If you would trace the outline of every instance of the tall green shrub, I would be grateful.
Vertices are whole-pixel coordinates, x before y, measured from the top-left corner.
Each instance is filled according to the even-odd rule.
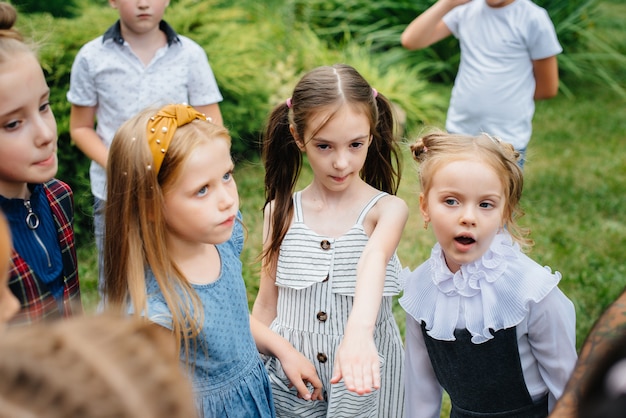
[[[77,15],[78,11],[78,6],[74,0],[12,0],[11,3],[16,6],[16,7],[20,13],[48,13],[56,17],[73,17]]]
[[[371,45],[371,52],[394,52],[385,54],[386,61],[382,65],[386,67],[403,63],[418,66],[423,74],[428,75],[432,80],[450,82],[454,77],[458,68],[459,52],[457,39],[450,37],[421,51],[404,51],[400,45],[400,34],[411,21],[433,4],[435,0],[386,0],[374,2],[363,0],[289,0],[285,2],[293,9],[295,18],[306,23],[324,40],[334,44],[347,41]],[[618,45],[623,36],[612,39],[598,37],[593,29],[600,24],[598,10],[603,3],[599,0],[534,0],[538,4],[546,9],[555,25],[558,37],[565,51],[559,57],[560,72],[563,76],[562,89],[569,94],[569,83],[587,81],[607,85],[622,95],[626,96],[621,69],[625,68],[626,60]]]
[[[225,122],[233,137],[233,152],[237,159],[255,159],[258,152],[258,144],[266,118],[272,107],[286,100],[301,74],[316,66],[344,62],[353,65],[362,72],[374,86],[397,104],[406,114],[406,128],[414,129],[423,123],[438,119],[445,106],[445,101],[435,93],[417,68],[400,64],[391,68],[382,68],[379,55],[370,53],[370,46],[347,42],[339,46],[322,41],[305,23],[293,20],[291,10],[277,1],[259,2],[238,6],[221,0],[176,0],[166,11],[165,18],[180,34],[188,36],[200,44],[206,51],[225,100],[220,105]],[[77,209],[75,229],[82,243],[91,238],[91,195],[89,189],[88,171],[89,161],[71,141],[68,133],[70,106],[66,99],[71,68],[75,56],[81,46],[104,32],[118,17],[117,12],[101,2],[82,1],[79,15],[73,19],[55,18],[48,14],[22,15],[18,22],[26,35],[40,43],[40,58],[50,86],[52,107],[58,122],[60,167],[58,177],[68,182],[75,192]]]

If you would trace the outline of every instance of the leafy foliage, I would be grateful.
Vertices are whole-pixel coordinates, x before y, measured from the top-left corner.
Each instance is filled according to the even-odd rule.
[[[74,0],[13,0],[12,3],[18,9],[20,13],[49,13],[56,17],[73,17],[77,15],[78,11],[78,7]]]
[[[271,108],[289,96],[293,86],[302,73],[318,65],[346,62],[358,68],[374,86],[397,104],[401,114],[406,116],[405,128],[408,136],[419,130],[421,126],[439,121],[447,104],[445,94],[427,81],[452,82],[458,63],[458,43],[452,36],[422,51],[407,51],[399,45],[399,36],[408,23],[432,4],[431,0],[406,0],[370,2],[359,0],[235,0],[175,0],[170,5],[165,17],[181,34],[189,36],[205,48],[225,99],[221,106],[225,121],[233,136],[233,151],[239,159],[253,159],[258,150],[258,142],[265,119]],[[60,170],[58,176],[70,183],[75,192],[77,211],[76,233],[84,241],[90,232],[91,195],[89,191],[88,169],[89,161],[71,142],[68,132],[70,104],[65,99],[72,62],[78,50],[83,44],[99,35],[117,19],[117,11],[109,8],[106,0],[77,0],[65,1],[15,0],[22,13],[18,22],[22,31],[40,45],[40,58],[52,91],[51,98],[58,125]],[[565,52],[559,56],[562,91],[571,96],[571,86],[588,82],[606,85],[625,98],[626,60],[626,39],[623,35],[626,24],[605,11],[607,7],[623,12],[624,4],[594,0],[537,0],[551,15]],[[68,19],[75,6],[80,12]]]
[[[383,56],[380,66],[386,68],[401,62],[416,66],[432,80],[449,83],[455,76],[459,60],[458,40],[451,36],[426,49],[412,52],[400,48],[400,35],[410,22],[435,2],[431,0],[406,0],[369,2],[360,0],[291,0],[286,2],[293,8],[295,19],[307,24],[323,39],[332,44],[340,44],[344,42],[355,42],[359,44],[369,44],[372,53],[394,51]],[[598,0],[534,0],[539,5],[546,9],[555,25],[558,37],[565,51],[559,57],[559,64],[565,82],[561,84],[563,92],[570,94],[570,84],[583,80],[610,86],[613,90],[626,97],[622,75],[618,72],[626,63],[622,47],[624,37],[606,38],[599,37],[592,29],[601,23],[598,9],[603,3]]]
[[[178,32],[198,42],[206,51],[224,98],[220,105],[226,125],[230,130],[233,138],[233,152],[238,159],[252,159],[258,152],[258,143],[266,118],[272,107],[286,99],[302,73],[316,66],[344,62],[351,64],[363,72],[372,85],[396,103],[406,119],[405,125],[408,130],[416,129],[423,123],[438,119],[446,106],[446,100],[434,91],[417,67],[400,64],[387,68],[380,67],[378,57],[370,53],[370,46],[347,42],[340,47],[327,44],[303,22],[294,21],[291,9],[278,2],[256,3],[234,5],[230,2],[215,0],[179,0],[169,5],[165,18]],[[19,21],[22,32],[40,44],[40,58],[52,91],[51,100],[58,124],[60,169],[57,176],[67,181],[74,190],[77,203],[76,231],[81,240],[91,239],[91,195],[89,190],[88,169],[89,161],[71,142],[68,131],[70,106],[65,97],[69,84],[69,77],[74,57],[82,45],[102,34],[118,17],[117,11],[102,3],[82,0],[80,15],[74,18],[55,18],[48,14],[22,15]]]

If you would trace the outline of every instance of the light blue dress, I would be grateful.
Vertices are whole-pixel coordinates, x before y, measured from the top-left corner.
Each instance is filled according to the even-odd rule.
[[[203,328],[198,338],[198,349],[191,353],[189,372],[192,377],[193,384],[200,416],[207,418],[274,417],[275,415],[269,379],[257,349],[250,330],[249,315],[245,285],[242,277],[241,262],[239,258],[243,245],[243,232],[241,224],[237,222],[230,240],[217,246],[221,261],[221,270],[219,278],[215,282],[204,285],[193,285],[193,289],[197,292],[204,307],[204,321]],[[171,315],[152,272],[146,274],[148,317],[152,321],[169,329],[172,328]],[[181,350],[181,359],[184,363],[184,351]]]

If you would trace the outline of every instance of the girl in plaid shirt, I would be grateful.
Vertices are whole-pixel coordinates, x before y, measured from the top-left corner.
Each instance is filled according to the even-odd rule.
[[[0,167],[0,206],[8,219],[13,240],[9,270],[9,287],[20,302],[20,310],[12,321],[22,323],[28,323],[45,319],[70,315],[82,311],[78,278],[73,228],[73,195],[68,185],[53,178],[57,171],[57,135],[56,122],[49,103],[49,90],[41,67],[34,53],[23,41],[21,36],[13,27],[17,17],[15,9],[7,3],[0,3],[0,153],[2,160]]]

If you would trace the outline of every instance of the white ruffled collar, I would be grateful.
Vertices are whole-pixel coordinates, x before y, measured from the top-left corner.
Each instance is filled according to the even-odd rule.
[[[440,291],[449,296],[458,295],[471,298],[481,292],[481,285],[495,282],[501,278],[508,265],[510,260],[515,260],[519,251],[517,244],[513,244],[508,234],[498,234],[494,238],[491,246],[481,258],[471,263],[463,264],[456,273],[452,273],[447,266],[443,252],[439,243],[435,245],[431,253],[430,264],[434,283]]]
[[[440,245],[436,244],[431,253],[431,258],[407,277],[406,289],[400,303],[407,312],[417,320],[425,322],[429,335],[438,340],[454,340],[454,330],[458,327],[464,327],[472,334],[472,342],[481,343],[493,338],[492,332],[517,325],[527,316],[529,303],[541,301],[558,283],[562,275],[556,271],[553,275],[548,267],[544,268],[525,255],[507,232],[502,232],[495,237],[490,247],[482,257],[474,262],[462,265],[457,273],[452,273],[447,266]]]

